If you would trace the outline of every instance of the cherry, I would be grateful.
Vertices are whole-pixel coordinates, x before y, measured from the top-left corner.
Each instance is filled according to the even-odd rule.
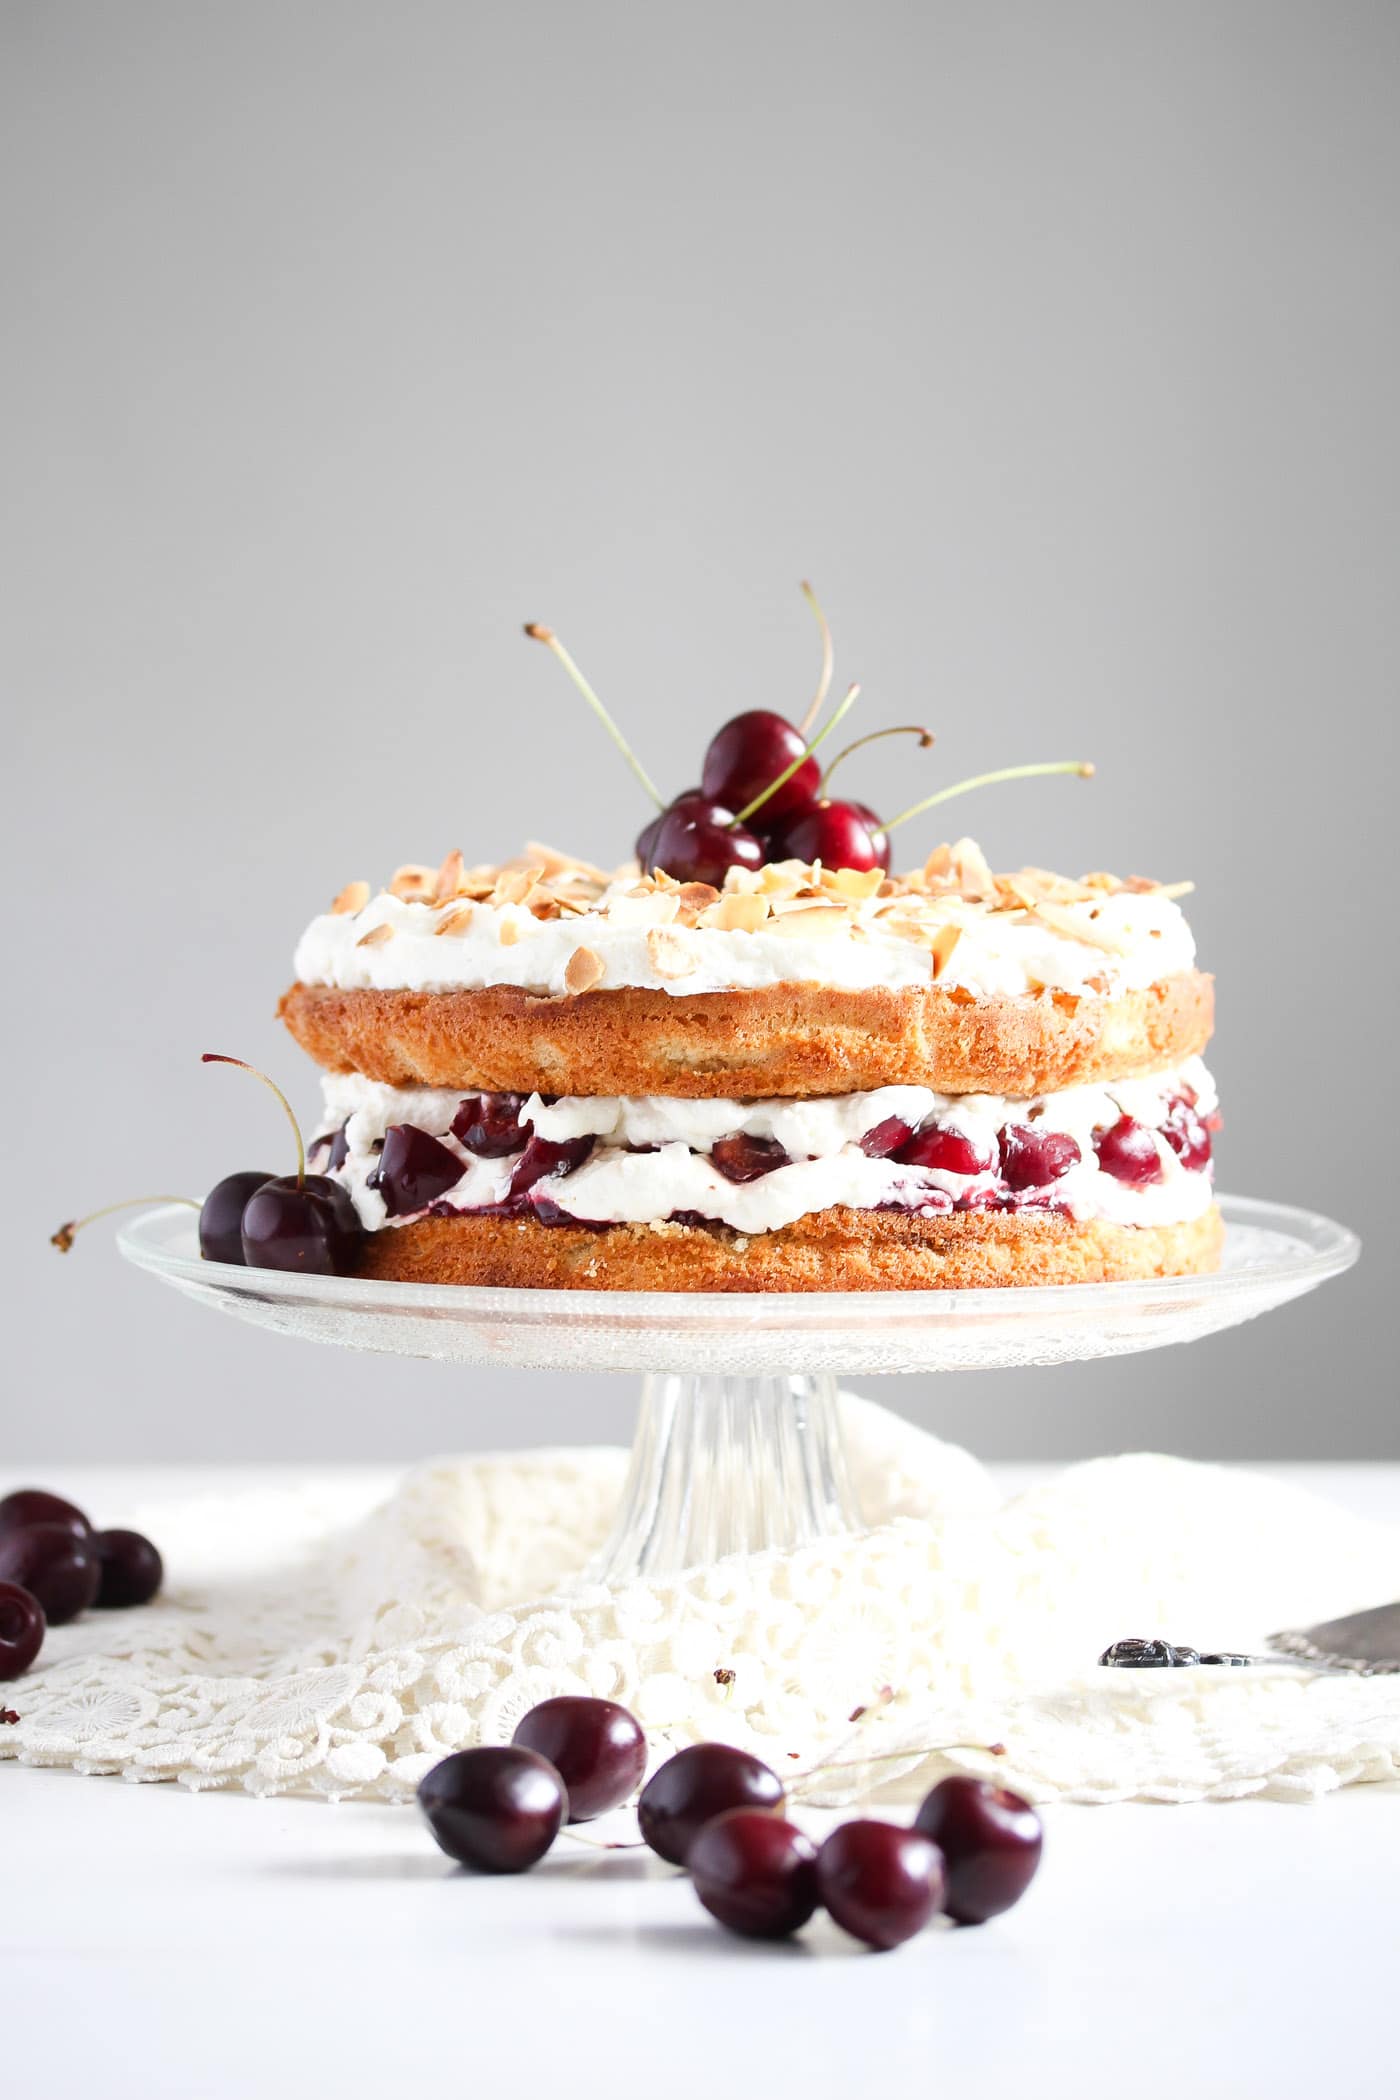
[[[630,1797],[642,1780],[647,1758],[646,1738],[638,1722],[625,1707],[603,1698],[563,1695],[541,1702],[522,1718],[511,1741],[544,1757],[558,1771],[568,1794],[568,1821],[587,1821],[617,1806]]]
[[[990,1150],[979,1145],[976,1140],[952,1128],[934,1124],[920,1130],[897,1154],[899,1162],[961,1175],[977,1175],[990,1171],[997,1162]]]
[[[1154,1134],[1142,1124],[1124,1114],[1113,1126],[1095,1136],[1095,1149],[1101,1169],[1128,1186],[1139,1187],[1161,1182],[1164,1172]]]
[[[159,1551],[144,1535],[128,1529],[110,1529],[96,1533],[93,1540],[100,1565],[100,1587],[94,1602],[99,1609],[122,1608],[147,1604],[157,1593],[163,1580],[163,1563]]]
[[[343,1186],[323,1176],[284,1177],[265,1182],[251,1197],[242,1216],[242,1244],[247,1266],[319,1274],[349,1274],[356,1267],[364,1235],[353,1203]]]
[[[756,1757],[722,1743],[697,1743],[680,1751],[654,1773],[642,1792],[637,1809],[641,1837],[662,1859],[684,1866],[691,1846],[705,1824],[727,1810],[743,1808],[779,1815],[785,1805],[785,1792],[776,1774]]]
[[[823,1844],[816,1859],[820,1897],[833,1917],[845,1930],[878,1951],[890,1950],[923,1929],[940,1905],[944,1886],[942,1857],[936,1844],[921,1832],[870,1819],[858,1819],[838,1827]]]
[[[741,1808],[728,1811],[707,1822],[691,1844],[686,1864],[701,1904],[723,1925],[743,1936],[772,1939],[789,1936],[808,1922],[819,1903],[815,1846],[800,1830],[780,1816],[760,1810]]]
[[[42,1646],[46,1630],[46,1617],[39,1600],[26,1588],[11,1581],[0,1581],[0,1681],[11,1681],[23,1674],[35,1660]]]
[[[502,1157],[521,1150],[529,1134],[528,1126],[521,1125],[519,1111],[526,1097],[516,1092],[469,1097],[462,1102],[451,1125],[451,1132],[467,1150],[481,1157]]]
[[[369,1182],[382,1195],[389,1217],[404,1217],[424,1210],[461,1180],[465,1170],[461,1158],[428,1133],[410,1124],[387,1127],[382,1154]]]
[[[1080,1161],[1080,1152],[1076,1141],[1068,1134],[1021,1125],[1007,1125],[1000,1134],[1001,1172],[1009,1188],[1017,1192],[1041,1187],[1061,1177]]]
[[[66,1522],[32,1524],[6,1532],[0,1539],[0,1582],[20,1585],[37,1599],[49,1624],[63,1625],[94,1603],[102,1574],[94,1538],[78,1536]]]
[[[943,1855],[945,1891],[943,1901],[944,1912],[961,1924],[978,1924],[1008,1909],[1021,1898],[1037,1870],[1041,1856],[1043,1835],[1040,1820],[1030,1803],[1016,1793],[969,1775],[952,1775],[937,1783],[919,1808],[914,1825],[933,1841]]]
[[[657,864],[656,848],[664,820],[673,813],[683,814],[707,811],[712,807],[711,799],[705,796],[700,788],[690,788],[676,796],[670,804],[660,810],[643,828],[636,841],[635,851],[643,873],[649,875]]]
[[[244,1208],[255,1190],[275,1178],[271,1170],[240,1170],[226,1176],[211,1189],[201,1208],[199,1220],[199,1240],[201,1255],[207,1260],[243,1265],[242,1220]]]
[[[890,1117],[875,1125],[860,1138],[860,1148],[867,1157],[874,1159],[887,1157],[898,1153],[901,1147],[907,1143],[912,1134],[910,1125],[901,1118]]]
[[[1173,1102],[1164,1129],[1166,1139],[1186,1171],[1203,1171],[1212,1158],[1211,1128],[1218,1127],[1219,1118],[1202,1119],[1195,1110],[1194,1103],[1182,1098]]]
[[[229,1065],[250,1073],[275,1095],[290,1123],[296,1143],[297,1167],[295,1175],[264,1180],[249,1196],[242,1212],[240,1235],[244,1261],[247,1266],[321,1274],[347,1274],[357,1265],[363,1234],[354,1205],[343,1186],[323,1175],[307,1175],[305,1147],[299,1124],[283,1091],[267,1076],[241,1059],[217,1053],[202,1053],[202,1062]]]
[[[658,820],[649,858],[652,868],[660,868],[679,882],[696,881],[722,888],[729,868],[761,869],[768,857],[765,847],[753,832],[735,821],[732,807],[703,798],[687,799],[682,805],[669,807]]]
[[[326,1151],[326,1157],[321,1163],[322,1170],[333,1175],[343,1167],[349,1155],[348,1121],[341,1124],[335,1131],[314,1137],[309,1148],[309,1154],[314,1155],[324,1147]]]
[[[887,872],[890,865],[890,841],[866,806],[850,801],[813,801],[777,821],[770,834],[770,852],[774,859],[794,859],[807,863],[819,860],[823,866],[864,872],[877,867]]]
[[[788,720],[769,710],[752,710],[734,717],[715,734],[707,749],[702,769],[702,792],[714,801],[738,812],[760,795],[807,747],[807,738]],[[811,756],[764,803],[766,830],[785,813],[805,807],[815,799],[821,778],[820,764]]]
[[[531,1134],[511,1181],[508,1194],[511,1199],[521,1197],[546,1177],[561,1177],[571,1172],[589,1156],[596,1141],[592,1135],[558,1141],[550,1141]]]
[[[534,1865],[549,1849],[567,1814],[568,1802],[561,1776],[547,1760],[528,1749],[513,1746],[480,1746],[449,1755],[425,1775],[418,1788],[417,1800],[439,1846],[450,1858],[486,1873],[518,1873]]]
[[[731,1182],[741,1184],[749,1182],[790,1163],[790,1156],[778,1140],[738,1133],[718,1139],[711,1148],[710,1158],[717,1171]]]
[[[65,1526],[82,1539],[90,1536],[92,1529],[89,1519],[76,1505],[53,1493],[35,1488],[14,1490],[0,1501],[0,1536],[11,1530],[36,1524],[56,1524]]]

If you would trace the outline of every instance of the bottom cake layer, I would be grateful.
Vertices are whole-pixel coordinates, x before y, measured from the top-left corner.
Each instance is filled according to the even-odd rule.
[[[969,1212],[934,1217],[836,1208],[812,1213],[776,1230],[746,1237],[725,1226],[694,1224],[579,1226],[482,1215],[429,1216],[366,1237],[360,1273],[373,1278],[473,1286],[638,1291],[780,1292],[900,1290],[1053,1285],[1141,1279],[1212,1271],[1218,1265],[1224,1230],[1215,1207],[1184,1223],[1130,1227],[1050,1212]]]

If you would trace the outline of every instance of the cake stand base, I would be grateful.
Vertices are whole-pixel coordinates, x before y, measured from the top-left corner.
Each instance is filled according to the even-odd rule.
[[[644,1378],[640,1415],[625,1488],[613,1532],[588,1569],[589,1576],[612,1584],[673,1572],[731,1555],[798,1546],[851,1529],[858,1521],[840,1430],[836,1379],[830,1374],[783,1376],[659,1373]]]

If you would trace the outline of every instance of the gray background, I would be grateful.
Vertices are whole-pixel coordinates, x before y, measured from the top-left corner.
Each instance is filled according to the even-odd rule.
[[[669,789],[691,781],[708,731],[741,706],[803,706],[815,649],[796,579],[815,577],[835,623],[841,675],[864,680],[863,726],[923,718],[939,731],[932,782],[1027,757],[1093,754],[1098,781],[1018,784],[957,809],[995,859],[1192,875],[1202,959],[1219,973],[1224,1185],[1331,1210],[1368,1236],[1363,1268],[1302,1305],[1192,1350],[1061,1371],[885,1384],[883,1396],[988,1454],[1065,1454],[1147,1444],[1198,1454],[1400,1454],[1393,1376],[1396,781],[1400,10],[1393,5],[330,6],[10,4],[0,69],[5,311],[6,1107],[4,1456],[369,1455],[624,1432],[630,1380],[490,1374],[319,1351],[213,1319],[124,1269],[100,1227],[63,1263],[44,1238],[72,1210],[150,1187],[199,1190],[235,1163],[284,1165],[284,1128],[256,1086],[196,1062],[212,1046],[270,1065],[311,1112],[313,1076],[271,1018],[299,928],[342,882],[415,858],[507,855],[526,834],[619,858],[643,814],[629,776],[520,621],[547,619],[568,639]],[[909,800],[912,760],[883,746],[860,784],[889,807]]]

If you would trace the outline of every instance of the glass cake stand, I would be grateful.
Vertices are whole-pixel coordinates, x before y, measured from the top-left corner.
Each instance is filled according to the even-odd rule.
[[[811,1294],[641,1293],[472,1288],[296,1274],[203,1261],[190,1209],[174,1205],[143,1214],[118,1233],[124,1257],[204,1304],[283,1333],[355,1348],[505,1368],[597,1369],[646,1373],[628,1479],[615,1527],[592,1572],[613,1581],[663,1573],[728,1555],[813,1541],[858,1525],[837,1419],[837,1374],[907,1373],[1055,1364],[1125,1354],[1204,1337],[1280,1306],[1351,1266],[1360,1251],[1356,1235],[1325,1217],[1282,1205],[1226,1196],[1219,1199],[1227,1230],[1222,1266],[1215,1274],[1139,1282],[999,1289]]]

